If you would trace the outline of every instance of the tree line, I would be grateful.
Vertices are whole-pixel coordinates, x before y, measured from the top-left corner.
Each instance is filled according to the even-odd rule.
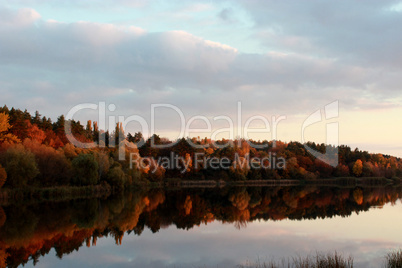
[[[234,141],[223,139],[215,141],[205,138],[184,138],[174,141],[159,136],[155,134],[148,138],[144,137],[141,132],[126,134],[120,123],[116,124],[114,131],[99,129],[97,122],[88,121],[85,126],[79,121],[71,120],[72,135],[81,142],[94,142],[100,146],[85,149],[76,147],[67,140],[64,127],[66,120],[62,114],[55,122],[37,112],[32,116],[29,112],[4,106],[0,108],[0,185],[9,188],[67,186],[109,185],[118,191],[132,185],[153,182],[161,182],[174,178],[189,180],[216,180],[233,181],[290,179],[303,180],[312,180],[335,177],[377,177],[396,178],[402,176],[402,159],[388,155],[370,153],[344,145],[331,149],[338,149],[339,163],[337,167],[333,167],[317,159],[306,150],[304,145],[298,142],[264,141],[250,141],[254,144],[262,146],[262,149],[256,149],[243,139]],[[168,157],[173,153],[187,160],[189,164],[185,173],[177,167],[167,168],[150,161],[147,166],[130,167],[129,155],[134,153],[143,158],[155,158]],[[254,168],[247,165],[235,165],[237,161],[254,158],[267,159],[272,156],[286,158],[286,165],[284,169],[265,168]],[[193,163],[195,154],[201,154],[211,158],[228,158],[230,168],[226,169],[213,168],[208,165],[204,166]],[[119,160],[118,144],[124,141],[130,143],[130,146],[125,146],[125,161]],[[310,142],[306,144],[317,151],[324,153],[328,147],[324,144]],[[161,145],[172,145],[166,148],[155,148],[152,144]],[[137,149],[134,144],[144,144]],[[196,147],[190,144],[203,145]]]

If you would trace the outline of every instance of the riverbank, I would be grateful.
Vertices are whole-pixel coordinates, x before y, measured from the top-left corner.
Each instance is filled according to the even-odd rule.
[[[149,184],[158,187],[204,187],[208,188],[213,187],[240,186],[252,187],[253,186],[257,187],[276,186],[295,186],[308,184],[320,186],[359,186],[363,187],[372,186],[397,185],[401,184],[402,180],[399,178],[388,179],[384,177],[363,177],[359,178],[353,177],[341,177],[337,178],[331,178],[312,180],[293,180],[289,179],[277,180],[253,180],[235,181],[213,180],[182,180],[175,178],[166,179],[164,182],[156,182]]]
[[[259,187],[288,186],[286,187],[307,185],[349,188],[358,187],[378,187],[390,185],[401,185],[401,179],[397,178],[392,179],[382,178],[365,178],[344,177],[340,178],[333,178],[314,180],[258,180],[236,181],[210,180],[183,180],[175,178],[171,178],[160,182],[143,182],[134,184],[124,191],[145,190],[152,188],[213,188],[236,187]],[[112,187],[106,183],[101,184],[89,186],[70,186],[48,187],[28,187],[16,189],[5,188],[0,190],[0,203],[4,204],[10,201],[36,200],[39,201],[59,201],[84,198],[106,198],[121,191]]]
[[[29,187],[18,189],[2,189],[0,192],[0,203],[5,204],[9,202],[9,201],[18,202],[26,200],[49,201],[60,201],[83,198],[106,198],[112,194],[112,188],[107,184],[100,184],[102,185],[86,186],[81,186],[83,187],[75,186],[45,187],[41,188],[37,187]]]

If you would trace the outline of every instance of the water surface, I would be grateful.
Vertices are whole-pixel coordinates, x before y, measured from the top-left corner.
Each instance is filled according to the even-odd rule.
[[[307,186],[303,187],[282,187],[250,188],[240,187],[225,189],[189,189],[137,191],[105,199],[89,199],[58,202],[4,204],[0,232],[2,257],[11,268],[21,265],[43,267],[215,267],[233,267],[255,261],[277,260],[321,252],[339,252],[346,256],[353,255],[356,267],[381,267],[385,253],[402,246],[402,232],[399,226],[402,221],[402,205],[400,201],[402,191],[401,187],[353,188]]]

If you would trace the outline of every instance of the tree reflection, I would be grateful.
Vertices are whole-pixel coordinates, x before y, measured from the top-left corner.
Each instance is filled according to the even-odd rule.
[[[246,227],[248,223],[256,220],[275,221],[284,219],[297,220],[311,220],[319,218],[330,218],[336,216],[346,217],[350,215],[389,203],[393,204],[402,197],[402,187],[352,188],[319,187],[312,185],[294,187],[241,187],[218,189],[155,189],[131,192],[113,196],[107,199],[84,199],[59,202],[7,204],[0,208],[0,267],[16,267],[31,260],[35,263],[53,248],[59,258],[83,246],[95,246],[98,239],[107,236],[113,237],[117,244],[121,244],[124,234],[133,234],[140,235],[146,228],[157,233],[162,228],[174,225],[178,228],[187,230],[196,226],[216,221],[233,224],[238,229]]]

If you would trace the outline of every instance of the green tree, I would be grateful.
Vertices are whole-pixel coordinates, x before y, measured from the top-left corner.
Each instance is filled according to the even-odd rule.
[[[62,115],[58,117],[56,122],[54,123],[53,124],[53,130],[55,133],[59,138],[63,144],[67,144],[69,142],[65,134],[65,117]]]
[[[107,181],[112,187],[117,189],[118,190],[122,190],[124,189],[125,179],[125,175],[121,167],[122,166],[115,166],[109,170],[107,178]]]
[[[86,137],[92,141],[93,139],[93,135],[92,122],[93,121],[89,120],[88,119],[86,127],[85,132]]]
[[[104,152],[99,152],[95,154],[95,158],[98,164],[99,170],[99,177],[101,178],[106,178],[110,167],[110,163],[108,155]]]
[[[117,123],[115,128],[114,137],[115,146],[118,146],[122,140],[123,141],[125,139],[124,135],[124,131],[122,125],[122,123],[120,122],[118,123]]]
[[[99,174],[98,172],[99,168],[98,164],[93,155],[89,154],[81,154],[72,161],[73,174],[73,183],[77,185],[94,185],[98,183],[99,181]]]
[[[97,122],[93,122],[93,131],[92,133],[93,141],[99,144],[99,131],[98,124]]]
[[[130,133],[128,133],[127,138],[128,141],[131,142],[136,143],[134,144],[141,143],[141,145],[145,142],[143,136],[144,135],[140,132],[136,132],[134,135],[134,136]]]
[[[22,187],[27,185],[27,183],[39,174],[39,171],[35,159],[34,154],[26,150],[24,146],[20,144],[18,144],[9,148],[0,158],[0,163],[5,169],[7,173],[8,178],[5,184],[14,187]]]

